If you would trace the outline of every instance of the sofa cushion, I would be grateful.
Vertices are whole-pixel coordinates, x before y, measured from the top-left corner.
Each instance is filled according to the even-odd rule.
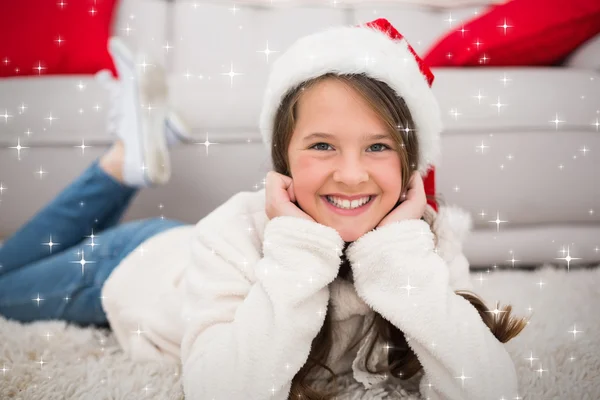
[[[595,70],[600,72],[600,33],[584,43],[571,54],[564,62],[563,66],[568,67]]]
[[[471,20],[463,25],[464,30],[453,29],[437,42],[424,56],[426,62],[432,66],[523,66],[554,65],[562,60],[583,43],[600,32],[600,3],[596,0],[573,0],[566,2],[562,0],[514,0],[505,4],[492,7],[482,15]]]
[[[106,0],[92,3],[88,1],[70,1],[20,0],[18,1],[0,1],[0,37],[4,39],[0,56],[3,61],[0,65],[0,76],[11,76],[71,74],[79,74],[94,73],[101,69],[108,68],[114,72],[114,66],[107,50],[107,42],[112,23],[115,0]]]

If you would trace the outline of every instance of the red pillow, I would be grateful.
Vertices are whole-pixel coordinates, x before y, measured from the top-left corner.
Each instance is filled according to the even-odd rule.
[[[476,66],[481,65],[494,66],[555,65],[588,39],[600,33],[600,0],[513,0],[503,4],[491,7],[482,15],[471,20],[439,40],[423,57],[425,62],[431,66]],[[478,40],[482,43],[479,47],[475,44]],[[503,29],[504,21],[509,27]],[[466,31],[461,33],[463,26]]]
[[[107,49],[107,44],[114,10],[117,0],[0,0],[0,76],[46,75],[55,74],[92,74],[104,68],[110,69],[116,76],[115,69]]]

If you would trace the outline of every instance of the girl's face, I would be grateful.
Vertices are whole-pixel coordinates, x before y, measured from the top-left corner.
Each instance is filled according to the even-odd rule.
[[[345,242],[352,242],[371,230],[393,209],[401,194],[401,182],[400,159],[395,143],[383,123],[356,91],[342,82],[332,79],[326,79],[304,91],[297,105],[297,121],[288,150],[289,163],[296,197],[300,208],[317,222],[337,230]],[[360,208],[360,213],[337,212],[335,206],[328,203],[326,195],[337,194],[348,197],[373,195],[372,201]],[[326,137],[314,136],[315,132],[330,135]],[[374,134],[385,137],[374,138]]]

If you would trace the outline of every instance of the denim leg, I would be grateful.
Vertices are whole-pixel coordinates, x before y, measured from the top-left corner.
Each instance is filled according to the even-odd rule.
[[[0,246],[0,276],[18,268],[45,258],[79,243],[87,236],[99,233],[117,223],[138,189],[121,184],[101,169],[97,158],[86,170],[32,218]]]
[[[83,326],[90,325],[107,326],[108,322],[100,300],[102,285],[123,259],[144,241],[152,236],[164,231],[185,224],[179,221],[157,218],[151,218],[122,224],[104,231],[95,238],[94,243],[89,239],[75,246],[0,276],[0,314],[6,318],[24,322],[30,322],[38,320],[63,320]]]

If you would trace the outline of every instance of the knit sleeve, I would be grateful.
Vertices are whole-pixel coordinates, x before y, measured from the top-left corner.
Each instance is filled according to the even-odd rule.
[[[186,399],[288,399],[292,379],[307,360],[313,339],[322,327],[330,298],[328,284],[337,277],[343,241],[336,230],[314,222],[293,217],[276,217],[267,223],[262,244],[262,258],[251,237],[257,237],[240,224],[213,230],[201,229],[193,239],[192,262],[185,275],[185,301],[183,318],[186,324],[181,350],[183,370],[183,385]]]
[[[370,306],[404,333],[408,344],[417,356],[426,374],[420,389],[428,389],[422,395],[426,398],[456,400],[476,400],[499,399],[502,395],[510,399],[517,394],[517,377],[513,361],[501,342],[494,336],[473,305],[460,295],[455,294],[449,283],[449,266],[433,249],[433,234],[428,224],[421,220],[405,220],[379,228],[366,234],[348,248],[348,256],[352,266],[357,293]],[[459,257],[457,262],[462,262],[463,258]]]

